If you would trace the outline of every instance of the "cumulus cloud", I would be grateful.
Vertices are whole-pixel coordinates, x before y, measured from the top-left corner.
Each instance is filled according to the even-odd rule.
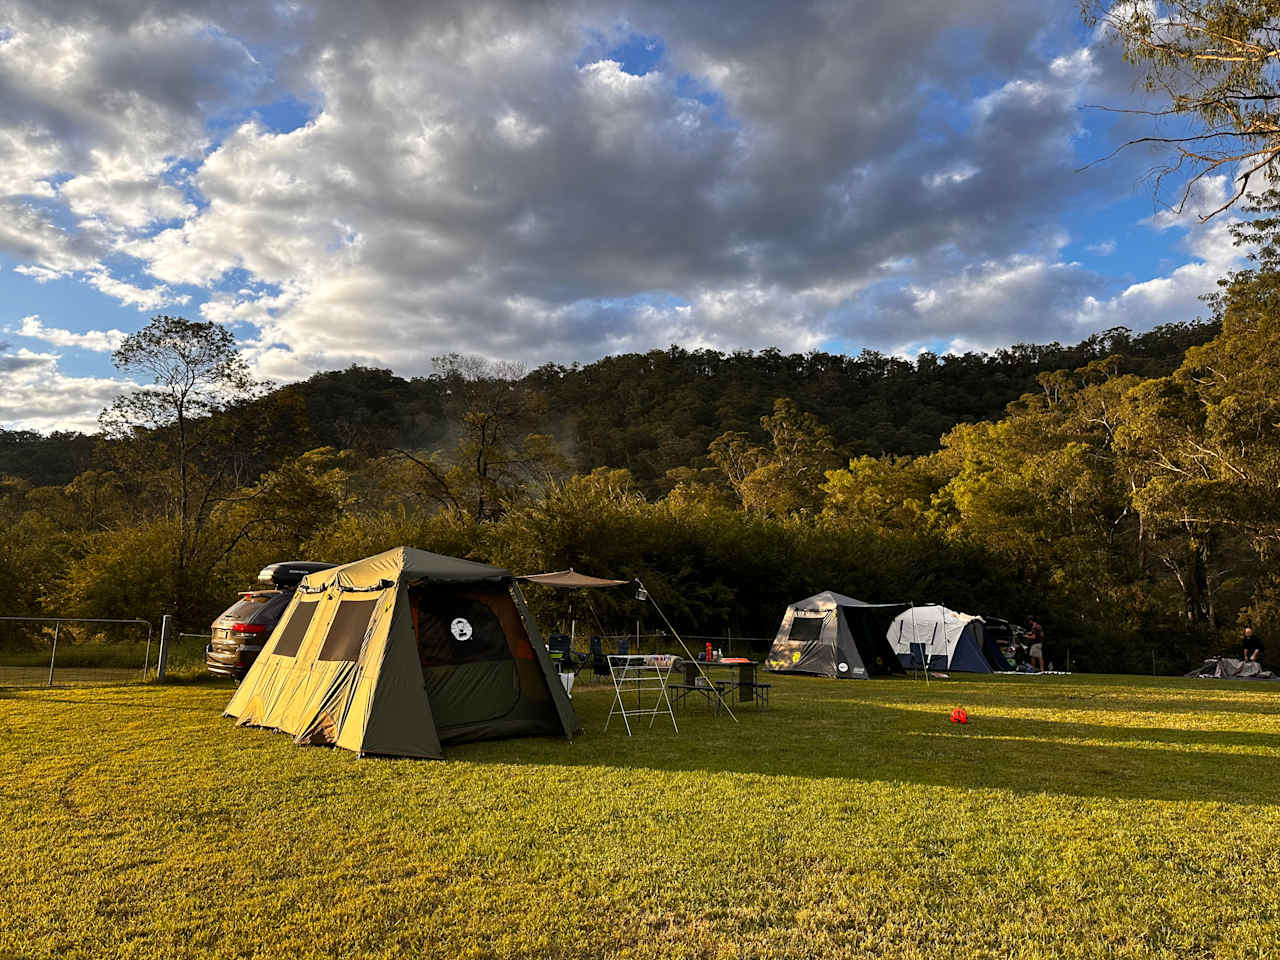
[[[117,348],[127,334],[115,329],[105,331],[95,330],[79,333],[64,329],[46,327],[40,320],[38,315],[30,315],[22,318],[17,329],[13,332],[21,336],[40,340],[59,347],[74,347],[97,352],[111,352]]]
[[[9,0],[0,37],[0,79],[8,108],[0,120],[0,249],[33,281],[72,276],[126,305],[153,312],[185,304],[239,332],[260,374],[286,380],[357,361],[423,374],[437,353],[455,351],[532,361],[585,359],[668,344],[813,349],[832,339],[895,349],[930,341],[983,345],[1069,334],[1134,309],[1154,317],[1158,289],[1115,292],[1112,280],[1064,258],[1060,211],[1085,199],[1100,203],[1132,186],[1115,168],[1081,176],[1082,102],[1123,100],[1131,74],[1115,55],[1072,36],[1073,10],[1012,0],[925,0],[868,11],[854,4],[616,3],[594,0],[549,6],[485,0],[355,7],[349,4],[133,3]],[[303,124],[284,130],[253,114],[285,94],[309,105]],[[1182,292],[1224,261],[1192,245],[1185,270],[1165,278]],[[629,72],[619,45],[643,35],[656,62],[642,77]],[[48,336],[89,337],[41,325]]]
[[[1242,251],[1235,244],[1230,228],[1240,221],[1238,217],[1220,216],[1206,224],[1200,224],[1200,215],[1221,206],[1232,188],[1226,176],[1204,178],[1198,182],[1181,212],[1161,211],[1147,221],[1147,226],[1160,231],[1185,230],[1184,246],[1191,260],[1163,276],[1130,284],[1113,298],[1103,298],[1087,295],[1073,318],[1078,329],[1093,330],[1119,325],[1143,330],[1159,323],[1188,320],[1208,312],[1199,298],[1214,291],[1218,279],[1243,265]]]
[[[0,425],[41,431],[64,430],[95,431],[98,412],[133,384],[105,378],[67,376],[58,369],[59,355],[35,352],[24,348],[13,350],[8,343],[0,343]]]

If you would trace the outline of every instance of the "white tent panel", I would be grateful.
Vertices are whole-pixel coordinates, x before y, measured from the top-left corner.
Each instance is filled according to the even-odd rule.
[[[912,655],[912,644],[918,644],[930,659],[945,655],[945,660],[949,664],[966,626],[979,617],[954,611],[940,605],[917,606],[904,612],[893,621],[888,633],[888,639],[895,652],[900,655]]]

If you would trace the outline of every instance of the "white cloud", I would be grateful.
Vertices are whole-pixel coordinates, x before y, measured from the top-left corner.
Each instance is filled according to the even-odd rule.
[[[59,347],[74,347],[96,352],[108,353],[116,349],[125,336],[124,332],[114,329],[105,331],[95,330],[79,333],[64,329],[47,327],[41,322],[38,315],[29,315],[22,319],[17,329],[12,332],[20,336],[37,339]]]
[[[92,237],[77,232],[70,232],[56,225],[50,217],[36,208],[18,200],[0,198],[0,253],[6,253],[18,260],[36,276],[48,279],[95,266],[104,250]]]
[[[114,277],[105,268],[97,268],[86,272],[85,279],[87,283],[101,292],[117,300],[125,306],[135,306],[140,310],[150,312],[188,303],[191,296],[174,294],[165,284],[144,288]]]
[[[1109,256],[1113,254],[1117,248],[1117,244],[1115,240],[1105,240],[1087,246],[1086,249],[1090,252],[1100,256]]]
[[[6,353],[0,344],[0,426],[8,429],[97,431],[97,414],[117,396],[135,385],[114,379],[68,376],[59,371],[57,355],[37,353],[24,349]]]
[[[60,170],[63,159],[62,148],[52,136],[24,127],[13,127],[6,129],[0,127],[0,196],[21,196],[28,195],[48,198],[54,196],[54,190],[48,179]]]
[[[975,345],[1069,335],[1128,311],[1182,310],[1186,292],[1225,260],[1190,243],[1185,266],[1121,292],[1105,276],[1063,259],[1060,213],[1086,191],[1112,191],[1120,176],[1076,174],[1081,98],[1116,82],[1117,64],[1058,28],[1065,14],[1014,0],[924,0],[881,10],[872,19],[853,4],[766,5],[747,18],[738,4],[642,2],[620,12],[604,0],[547,8],[485,0],[390,6],[374,17],[351,5],[152,4],[131,8],[10,0],[0,76],[8,110],[0,118],[0,248],[36,283],[69,276],[129,306],[151,312],[189,304],[192,287],[202,316],[236,328],[260,374],[287,380],[358,361],[424,374],[433,355],[452,350],[537,362],[680,344],[811,350],[832,337],[883,348],[924,341]],[[636,77],[610,52],[633,33],[662,38],[661,68]],[[307,101],[306,123],[284,134],[245,116],[286,93]],[[47,343],[85,347],[93,335],[39,326]],[[976,100],[970,93],[974,61],[1003,82]],[[989,26],[958,48],[951,29],[978,16]]]
[[[972,164],[962,163],[948,169],[925,175],[922,179],[925,186],[931,189],[938,189],[942,187],[962,184],[980,172],[978,168]]]

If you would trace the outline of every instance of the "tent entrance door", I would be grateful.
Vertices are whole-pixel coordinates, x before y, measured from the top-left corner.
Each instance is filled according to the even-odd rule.
[[[426,694],[438,727],[449,727],[483,723],[507,717],[521,700],[520,673],[501,622],[493,609],[479,596],[415,587],[411,592],[411,603]]]

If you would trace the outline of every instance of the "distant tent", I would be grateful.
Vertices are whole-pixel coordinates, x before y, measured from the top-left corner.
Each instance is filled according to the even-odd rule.
[[[526,735],[572,735],[578,726],[573,707],[555,674],[537,628],[508,570],[403,547],[305,577],[263,650],[224,712],[240,724],[272,728],[292,735],[298,743],[336,745],[359,753],[441,758],[441,744]]]
[[[1206,659],[1201,666],[1183,675],[1188,678],[1251,678],[1263,680],[1273,680],[1277,677],[1270,671],[1263,670],[1258,662],[1225,657]]]
[[[843,678],[862,678],[905,672],[887,639],[889,624],[909,605],[903,604],[868,604],[829,590],[789,605],[766,661],[769,670],[781,673],[800,673]]]
[[[987,673],[1012,669],[1000,651],[994,637],[989,635],[982,617],[960,613],[939,605],[928,605],[910,608],[895,618],[888,631],[888,639],[903,666],[918,669],[924,668],[927,655],[929,669],[962,672]]]

